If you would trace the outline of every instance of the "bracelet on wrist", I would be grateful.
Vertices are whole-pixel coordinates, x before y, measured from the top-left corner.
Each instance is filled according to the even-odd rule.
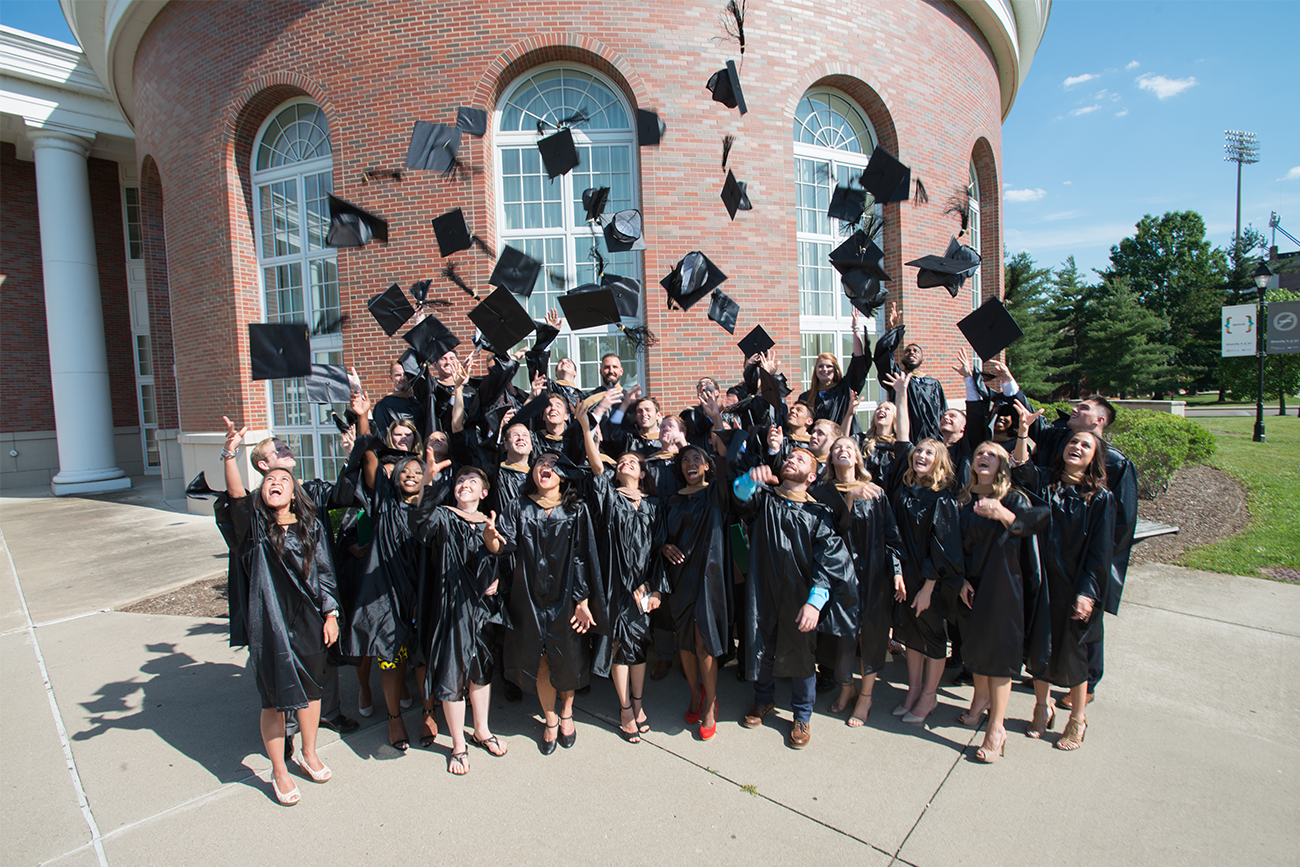
[[[236,452],[227,448],[223,447],[221,454],[221,460],[230,460],[236,458]]]

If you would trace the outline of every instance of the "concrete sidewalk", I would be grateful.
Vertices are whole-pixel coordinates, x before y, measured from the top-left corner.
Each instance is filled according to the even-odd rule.
[[[298,780],[303,802],[289,810],[273,802],[257,729],[257,693],[246,671],[247,652],[228,648],[224,621],[120,613],[108,609],[221,569],[224,547],[211,521],[167,510],[140,479],[139,501],[112,496],[65,499],[0,495],[0,685],[5,696],[0,841],[4,864],[115,865],[274,863],[296,857],[358,865],[474,859],[486,863],[750,863],[771,861],[922,865],[983,864],[1295,864],[1300,755],[1292,727],[1300,706],[1300,586],[1150,565],[1132,571],[1121,617],[1107,619],[1107,671],[1082,750],[1068,755],[1052,748],[1065,716],[1041,743],[1023,737],[1034,699],[1024,689],[1013,692],[1006,757],[990,767],[971,760],[982,736],[956,724],[971,689],[945,686],[927,727],[910,726],[890,715],[906,684],[901,658],[887,666],[867,728],[851,729],[825,712],[832,696],[820,696],[809,749],[788,750],[788,690],[778,690],[778,717],[754,732],[738,726],[752,694],[728,666],[721,675],[722,719],[717,737],[705,743],[681,719],[689,695],[679,672],[646,686],[645,703],[654,729],[639,746],[625,745],[616,731],[617,702],[606,680],[577,700],[578,744],[545,758],[535,748],[542,729],[536,703],[493,701],[493,729],[511,749],[503,760],[473,749],[467,778],[446,774],[449,739],[443,733],[433,751],[391,749],[380,713],[347,739],[322,731],[322,755],[336,775],[325,787]],[[343,672],[344,712],[356,717],[356,677]],[[405,715],[412,736],[418,731],[419,709]]]

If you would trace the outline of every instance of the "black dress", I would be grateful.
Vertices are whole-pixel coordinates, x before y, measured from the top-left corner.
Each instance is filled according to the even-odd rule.
[[[548,657],[550,685],[561,691],[578,689],[588,683],[591,671],[590,642],[588,635],[576,633],[571,624],[577,603],[585,599],[597,624],[592,628],[599,634],[608,632],[596,560],[597,548],[586,503],[576,502],[571,511],[560,505],[547,512],[528,495],[504,506],[496,527],[506,541],[502,554],[512,556],[512,570],[502,577],[510,626],[504,640],[504,675],[521,688],[535,693],[540,659]]]
[[[503,620],[502,595],[498,592],[488,597],[485,592],[497,578],[498,559],[487,551],[482,539],[484,523],[468,521],[449,508],[422,502],[411,514],[413,536],[424,547],[425,565],[419,584],[416,612],[416,630],[422,657],[427,661],[426,694],[439,701],[464,701],[471,683],[479,687],[490,683],[494,670],[493,650],[498,626]]]
[[[650,614],[642,611],[632,593],[644,585],[648,592],[669,592],[661,552],[664,542],[664,525],[659,499],[643,496],[637,505],[616,490],[615,471],[608,469],[592,479],[591,501],[596,527],[596,540],[609,620],[609,641],[618,645],[613,652],[613,664],[634,665],[644,663],[651,639]]]
[[[1023,465],[1013,470],[1013,478],[1051,507],[1050,525],[1042,538],[1040,554],[1047,585],[1051,630],[1051,648],[1049,664],[1042,678],[1058,686],[1072,688],[1088,681],[1087,644],[1101,639],[1103,596],[1111,571],[1116,506],[1114,496],[1107,490],[1099,490],[1087,499],[1074,485],[1050,484],[1049,470],[1031,465]],[[1088,622],[1072,618],[1075,601],[1079,595],[1098,600]]]
[[[223,493],[217,501],[228,507],[236,548],[248,590],[244,613],[252,669],[264,709],[297,710],[320,698],[327,660],[323,634],[324,614],[338,608],[330,544],[317,521],[309,529],[310,553],[291,530],[284,533],[283,553],[278,553],[270,534],[275,531],[256,510],[253,499],[261,494],[256,490],[242,498],[230,499]]]
[[[731,563],[728,482],[717,479],[707,487],[691,494],[679,492],[667,497],[664,511],[665,540],[679,549],[686,559],[679,565],[664,563],[671,594],[669,608],[672,616],[676,648],[698,655],[721,657],[732,647],[729,632],[733,602]],[[697,648],[694,639],[697,627],[704,645]]]

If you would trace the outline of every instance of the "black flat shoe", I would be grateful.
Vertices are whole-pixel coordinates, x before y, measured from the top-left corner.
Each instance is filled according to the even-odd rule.
[[[557,725],[558,742],[561,747],[568,749],[572,747],[576,741],[576,725],[573,733],[566,735],[558,731],[558,722]],[[572,721],[573,717],[571,716],[567,718],[560,718],[561,723],[566,720]]]
[[[546,740],[544,736],[539,744],[539,750],[543,756],[549,756],[555,752],[557,744],[557,740]],[[556,728],[558,734],[558,722],[554,726],[548,725],[544,725],[544,735],[546,729]]]
[[[359,727],[360,723],[340,713],[332,718],[320,718],[319,726],[341,734],[346,734],[356,731]]]

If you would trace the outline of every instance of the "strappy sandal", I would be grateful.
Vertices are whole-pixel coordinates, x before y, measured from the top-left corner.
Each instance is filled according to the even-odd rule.
[[[545,731],[552,728],[557,729],[557,738],[559,722],[553,725],[544,723],[544,733],[543,738],[539,745],[539,749],[542,755],[548,756],[554,753],[557,745],[557,740],[549,740],[545,739]]]
[[[491,755],[495,757],[502,757],[508,752],[507,748],[502,744],[494,734],[484,739],[480,739],[476,733],[471,732],[467,739],[468,742],[486,751]]]
[[[428,709],[423,711],[423,715],[421,724],[423,728],[424,719],[430,720],[433,730],[431,734],[421,733],[420,740],[420,746],[424,749],[431,749],[435,742],[439,732],[433,709]]]
[[[559,723],[557,723],[557,740],[560,746],[566,749],[572,748],[576,741],[576,723],[574,732],[566,735],[558,730]],[[570,717],[560,717],[558,722],[568,721],[572,721],[573,717],[571,713]]]
[[[970,728],[977,728],[982,720],[987,716],[988,709],[984,708],[972,715],[969,710],[961,713],[956,718],[959,723],[965,727]]]
[[[633,715],[630,723],[633,727],[633,731],[629,732],[624,728],[624,724],[620,718],[619,731],[624,740],[631,744],[636,744],[640,742],[639,731],[636,723],[635,714],[633,710],[633,706],[630,702],[629,705],[625,706],[620,705],[620,712],[629,712]]]
[[[638,731],[642,734],[650,732],[651,728],[647,718],[637,722]],[[629,697],[634,707],[642,704],[642,697],[638,696],[634,697]],[[644,715],[644,709],[642,705],[639,715]]]
[[[865,726],[872,707],[872,695],[859,693],[853,712],[850,717],[846,720],[846,725],[850,727],[860,727]],[[859,710],[865,700],[866,704],[866,712],[859,714]]]
[[[448,762],[448,772],[453,775],[460,776],[467,775],[469,771],[468,756],[468,751],[462,751],[460,752],[453,752],[450,756]],[[462,769],[458,772],[453,768],[459,768]]]
[[[390,741],[390,745],[399,751],[406,752],[409,748],[409,737],[404,736],[395,741]],[[388,717],[389,721],[395,720],[401,720],[402,716],[400,713],[395,715],[389,713]]]
[[[1030,725],[1026,732],[1027,737],[1041,739],[1046,731],[1053,728],[1056,711],[1055,705],[1050,700],[1045,704],[1035,703],[1033,717]]]
[[[1057,740],[1055,747],[1060,750],[1067,751],[1077,750],[1082,745],[1087,729],[1087,721],[1071,717],[1068,721],[1061,737]]]
[[[850,702],[856,702],[857,694],[857,690],[851,690],[850,697],[841,704],[839,697],[829,706],[828,710],[831,715],[838,715],[848,710],[850,706]]]

